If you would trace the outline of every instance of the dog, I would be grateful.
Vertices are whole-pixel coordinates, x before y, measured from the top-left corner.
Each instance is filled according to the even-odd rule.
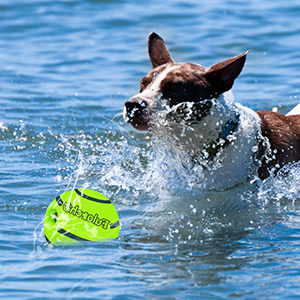
[[[271,111],[259,111],[255,112],[235,102],[230,90],[235,80],[243,69],[248,51],[215,64],[209,68],[194,63],[176,63],[172,58],[162,38],[157,34],[153,32],[148,37],[148,51],[153,70],[140,80],[140,92],[125,102],[123,114],[125,121],[138,130],[149,131],[156,135],[160,135],[171,139],[169,146],[177,150],[179,158],[183,156],[187,166],[191,168],[200,168],[205,179],[214,187],[224,189],[232,187],[245,181],[252,176],[263,180],[276,173],[285,165],[294,163],[300,160],[300,107],[298,106],[287,115]]]

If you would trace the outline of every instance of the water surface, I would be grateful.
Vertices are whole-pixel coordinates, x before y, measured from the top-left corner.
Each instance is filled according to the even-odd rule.
[[[245,66],[233,89],[237,101],[255,110],[277,107],[279,112],[286,113],[299,102],[300,57],[299,51],[300,33],[299,13],[300,5],[296,0],[286,2],[262,1],[152,1],[148,3],[132,1],[68,0],[58,2],[43,0],[10,1],[3,0],[0,5],[0,60],[1,78],[0,119],[0,191],[1,195],[0,248],[0,298],[5,299],[101,299],[295,299],[300,296],[299,189],[299,165],[294,165],[288,177],[280,176],[256,183],[256,186],[241,185],[227,192],[207,193],[195,189],[189,178],[170,172],[167,178],[172,189],[168,189],[159,171],[159,165],[151,146],[151,136],[136,131],[124,122],[120,115],[124,101],[138,91],[140,78],[152,68],[147,55],[147,36],[153,30],[163,37],[175,60],[198,63],[208,67],[217,62],[251,49]],[[44,238],[42,222],[48,205],[58,195],[76,186],[96,189],[108,197],[118,210],[122,226],[119,239],[105,243],[49,248]]]

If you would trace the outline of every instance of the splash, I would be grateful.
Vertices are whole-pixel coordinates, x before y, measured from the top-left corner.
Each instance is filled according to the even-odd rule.
[[[251,114],[241,106],[234,105],[231,101],[211,99],[212,104],[208,115],[202,117],[197,104],[191,103],[182,103],[157,113],[152,120],[152,149],[157,160],[153,166],[164,173],[163,177],[171,178],[178,177],[180,182],[187,182],[182,186],[189,186],[194,189],[221,190],[233,187],[238,184],[248,180],[250,174],[253,178],[255,171],[255,156],[258,151],[259,125],[255,114]],[[200,107],[206,105],[204,100]]]
[[[258,198],[264,206],[265,206],[271,203],[275,203],[279,206],[281,202],[288,200],[288,202],[293,204],[297,202],[300,198],[300,187],[299,183],[300,179],[300,162],[296,162],[298,163],[289,164],[285,166],[278,172],[276,176],[271,176],[263,181],[259,182]]]
[[[205,163],[206,159],[202,150],[197,152],[196,146],[193,154],[201,154],[197,161],[188,151],[190,133],[196,135],[194,124],[180,124],[180,130],[173,135],[174,121],[157,117],[157,127],[150,135],[132,131],[128,132],[120,128],[120,124],[112,123],[109,129],[103,129],[98,132],[88,133],[81,129],[70,135],[49,129],[39,132],[22,122],[17,126],[2,126],[2,137],[16,154],[31,153],[36,161],[42,162],[45,167],[50,166],[45,187],[39,183],[41,189],[48,189],[49,179],[56,182],[57,194],[72,188],[77,184],[84,187],[98,190],[114,201],[122,216],[122,226],[129,228],[155,228],[155,233],[166,240],[178,239],[182,242],[199,241],[203,236],[238,228],[247,229],[261,225],[261,220],[258,213],[274,204],[282,210],[298,201],[299,164],[286,166],[276,177],[271,177],[262,182],[255,177],[247,178],[244,182],[225,189],[211,189],[215,186],[214,176],[206,177],[208,169],[215,174],[224,164],[224,155],[216,156],[212,162],[216,162],[217,167]],[[244,135],[243,139],[246,145],[252,142],[253,131],[252,120],[240,113],[240,119],[243,124]],[[197,147],[212,134],[208,127],[203,125],[204,133],[198,135],[199,143]],[[256,149],[252,148],[244,164],[245,171],[251,164],[247,165]],[[230,138],[234,147],[239,130],[233,132]],[[221,119],[218,124],[214,124],[222,128]]]

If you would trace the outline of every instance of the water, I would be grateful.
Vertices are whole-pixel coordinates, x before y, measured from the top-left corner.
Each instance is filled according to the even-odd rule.
[[[251,0],[247,1],[152,1],[148,3],[132,1],[69,0],[57,1],[38,0],[14,1],[2,0],[0,4],[0,64],[1,68],[0,133],[1,156],[0,161],[1,220],[0,245],[0,299],[101,299],[294,299],[300,297],[299,165],[292,166],[288,177],[280,176],[253,185],[245,184],[224,192],[207,192],[196,189],[188,176],[180,176],[149,148],[152,138],[147,134],[135,131],[120,118],[124,101],[137,92],[139,79],[149,71],[151,66],[147,54],[147,35],[154,30],[165,39],[174,60],[198,63],[207,66],[252,48],[245,66],[233,89],[237,101],[255,110],[277,107],[279,112],[286,113],[299,102],[300,56],[299,52],[300,30],[299,16],[300,4],[295,0],[284,2]],[[42,224],[47,207],[55,197],[74,186],[93,188],[103,193],[115,204],[122,224],[119,239],[105,243],[49,248],[44,240]],[[163,179],[160,169],[165,170],[167,176]]]

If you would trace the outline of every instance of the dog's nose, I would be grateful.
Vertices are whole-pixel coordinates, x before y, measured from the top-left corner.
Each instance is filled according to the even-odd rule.
[[[127,114],[129,118],[133,118],[137,113],[141,113],[143,109],[145,109],[147,105],[146,102],[139,98],[133,97],[131,98],[125,102],[125,106],[127,111]]]
[[[125,102],[124,114],[124,118],[127,123],[131,123],[133,127],[139,130],[148,130],[149,126],[148,124],[150,120],[149,115],[149,108],[147,102],[136,96],[134,96]]]

